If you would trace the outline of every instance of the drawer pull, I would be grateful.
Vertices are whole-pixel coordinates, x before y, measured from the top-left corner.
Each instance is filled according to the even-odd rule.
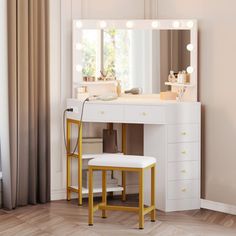
[[[140,113],[144,116],[146,116],[148,114],[145,112]]]
[[[101,116],[102,115],[106,113],[104,111],[100,111]]]
[[[187,133],[183,131],[184,132],[181,132],[182,137],[183,136],[186,136],[187,134]]]
[[[186,192],[187,190],[188,189],[184,188],[180,190],[183,192]]]
[[[181,173],[186,173],[186,170],[181,170]]]
[[[186,151],[184,151],[180,152],[184,155],[186,154]]]

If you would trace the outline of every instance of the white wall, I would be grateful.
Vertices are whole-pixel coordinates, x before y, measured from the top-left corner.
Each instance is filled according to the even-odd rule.
[[[51,38],[50,42],[51,50],[51,108],[51,183],[52,199],[60,199],[65,198],[66,174],[65,150],[63,142],[62,121],[62,113],[65,107],[66,98],[71,97],[72,65],[72,19],[79,18],[87,19],[91,18],[96,19],[138,19],[151,18],[156,16],[157,9],[156,0],[101,0],[97,1],[91,0],[50,0],[50,28]]]
[[[194,18],[198,19],[199,25],[199,89],[199,97],[203,107],[203,112],[202,121],[203,127],[202,164],[202,197],[208,200],[236,205],[236,108],[235,102],[236,98],[235,92],[236,82],[235,69],[236,61],[235,57],[236,53],[236,0],[206,0],[158,0],[158,18]]]

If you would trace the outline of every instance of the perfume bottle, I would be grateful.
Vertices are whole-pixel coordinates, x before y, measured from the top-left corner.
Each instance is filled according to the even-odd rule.
[[[168,81],[172,83],[175,83],[176,82],[176,78],[174,74],[174,71],[171,70],[169,76],[168,77]]]
[[[179,71],[177,78],[177,82],[181,84],[185,83],[184,82],[184,73],[183,75],[182,71]]]
[[[117,80],[117,86],[116,89],[118,98],[119,97],[121,96],[121,81],[119,80]]]
[[[185,70],[182,71],[183,83],[187,83],[187,74]]]

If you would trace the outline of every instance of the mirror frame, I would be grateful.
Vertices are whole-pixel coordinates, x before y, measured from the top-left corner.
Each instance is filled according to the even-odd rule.
[[[157,19],[145,20],[92,20],[74,19],[72,25],[73,34],[72,37],[72,94],[75,98],[75,85],[78,81],[79,73],[76,67],[79,61],[78,54],[76,49],[76,45],[79,41],[78,30],[85,29],[107,29],[111,28],[122,29],[141,29],[164,30],[190,30],[190,42],[193,46],[193,48],[190,52],[190,65],[193,69],[193,72],[191,74],[191,83],[186,87],[186,91],[187,100],[192,101],[197,101],[198,89],[198,54],[197,56],[198,48],[198,38],[197,34],[198,32],[197,19],[169,19],[161,20]],[[175,85],[172,85],[172,89],[175,89]]]

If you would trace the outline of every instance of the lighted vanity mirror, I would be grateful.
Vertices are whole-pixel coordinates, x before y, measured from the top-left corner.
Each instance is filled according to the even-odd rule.
[[[81,82],[104,81],[102,80],[110,81],[117,80],[121,81],[122,87],[125,90],[135,87],[141,87],[144,93],[159,93],[168,89],[168,76],[171,70],[175,72],[184,71],[189,74],[189,85],[196,85],[196,76],[197,66],[196,49],[197,45],[196,22],[188,20],[180,21],[168,20],[150,21],[152,20],[122,21],[103,21],[81,20],[75,20],[73,24],[73,90],[79,86]]]

